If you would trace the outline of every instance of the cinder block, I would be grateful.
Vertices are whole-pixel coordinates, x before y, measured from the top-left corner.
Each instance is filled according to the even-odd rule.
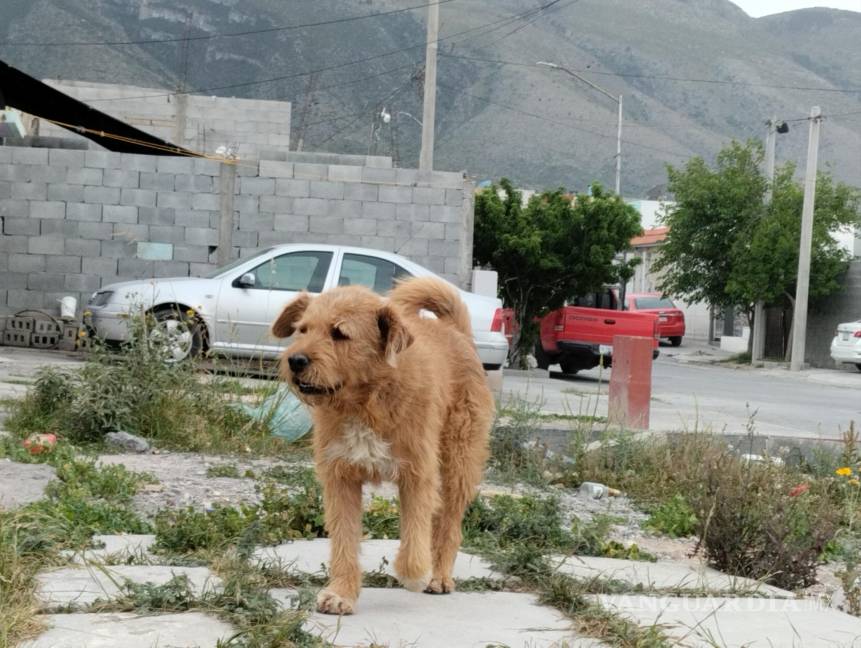
[[[74,167],[83,167],[85,164],[85,150],[63,149],[49,149],[49,164],[56,165]]]
[[[33,332],[35,325],[35,317],[17,316],[13,316],[7,320],[6,330],[10,330],[24,332]]]
[[[460,271],[460,264],[461,262],[459,257],[457,258],[447,257],[445,258],[444,273],[452,275],[457,275]]]
[[[9,268],[8,265],[9,253],[0,253],[0,271],[6,272]],[[0,301],[0,304],[2,304],[2,301]]]
[[[330,234],[344,234],[344,219],[339,217],[323,216],[311,216],[309,224],[309,231],[313,233]]]
[[[58,346],[59,350],[64,351],[74,351],[80,329],[80,325],[76,323],[70,324],[68,323],[63,325],[63,329],[60,335]]]
[[[211,193],[214,189],[213,176],[185,174],[180,174],[175,176],[175,191],[198,193]]]
[[[20,218],[4,217],[2,223],[2,235],[39,236],[40,226],[40,220],[33,218]]]
[[[221,172],[221,163],[215,160],[200,158],[194,158],[194,164],[193,171],[195,174],[212,176],[219,176]]]
[[[75,256],[60,255],[58,256],[48,256],[46,270],[50,273],[80,273],[82,265],[81,257]]]
[[[412,188],[408,187],[381,185],[379,188],[379,201],[389,203],[400,203],[407,204],[412,203]]]
[[[198,263],[209,263],[209,253],[208,246],[186,245],[176,245],[174,248],[174,260]]]
[[[132,154],[125,153],[121,155],[121,161],[119,168],[141,172],[156,172],[157,161],[164,158],[152,155]]]
[[[41,335],[51,335],[49,334],[59,335],[60,331],[59,325],[52,320],[41,318],[43,317],[34,318],[34,324],[33,333]]]
[[[75,202],[79,202],[83,201],[84,189],[82,185],[56,184],[52,184],[48,186],[48,200],[52,201]]]
[[[30,213],[30,201],[26,200],[0,199],[0,216],[7,217],[24,218],[28,218]]]
[[[275,218],[274,213],[262,212],[256,213],[240,214],[238,219],[239,231],[260,231],[273,229]]]
[[[329,181],[338,181],[352,183],[358,183],[362,181],[362,166],[348,165],[329,165],[328,175]]]
[[[325,164],[294,163],[293,177],[297,179],[318,180],[324,180],[328,179],[328,174],[329,166]]]
[[[377,234],[381,236],[387,236],[402,239],[409,238],[411,230],[411,223],[408,221],[400,221],[390,220],[377,220]]]
[[[410,239],[401,247],[399,253],[409,258],[428,255],[428,241],[425,239]]]
[[[156,205],[160,208],[191,209],[191,198],[192,194],[184,192],[159,192],[157,195],[157,200]]]
[[[188,157],[160,156],[157,160],[157,169],[160,173],[189,174],[193,173],[195,158]]]
[[[418,180],[419,171],[415,169],[398,168],[396,171],[396,181],[398,185],[410,186],[415,185]]]
[[[121,169],[112,169],[103,171],[103,182],[104,186],[126,188],[138,188],[140,185],[140,173],[137,171],[133,171]]]
[[[394,203],[364,202],[362,206],[362,217],[381,220],[393,220],[396,216],[396,206]]]
[[[438,222],[451,223],[461,223],[463,219],[463,206],[458,206],[456,207],[440,205],[432,205],[430,208],[430,220]]]
[[[166,194],[147,189],[122,188],[120,202],[123,206],[136,207],[155,207],[157,204],[157,199]],[[170,207],[174,205],[164,205],[158,204],[159,207],[165,206]]]
[[[113,233],[113,227],[112,223],[93,222],[80,222],[78,229],[78,236],[83,239],[90,239],[111,240]]]
[[[258,232],[254,231],[248,231],[234,230],[232,237],[233,244],[238,247],[245,248],[257,248],[259,243],[258,238]]]
[[[364,183],[381,184],[395,184],[397,181],[397,170],[393,168],[384,168],[364,167],[362,171],[362,180]]]
[[[68,221],[64,219],[62,220],[40,220],[40,234],[43,236],[58,236],[66,238],[69,237],[74,238],[78,236],[79,232],[79,221]]]
[[[205,210],[218,211],[220,208],[220,197],[218,194],[208,193],[196,193],[192,195],[192,209],[197,210]]]
[[[149,226],[145,225],[132,224],[128,223],[115,223],[113,233],[114,239],[121,239],[131,241],[147,241],[149,238]]]
[[[414,238],[435,239],[443,240],[445,237],[445,224],[440,222],[422,221],[412,222],[412,229],[411,233]]]
[[[57,201],[32,201],[30,207],[30,218],[53,219],[65,219],[66,203]]]
[[[209,246],[218,244],[218,234],[217,230],[210,228],[194,228],[190,227],[185,229],[185,240],[187,244],[194,246]]]
[[[446,233],[445,240],[458,241],[462,239],[464,235],[464,228],[462,224],[445,223],[447,224],[445,225]]]
[[[395,239],[390,237],[370,236],[360,236],[359,243],[362,247],[392,252],[396,252]]]
[[[259,196],[255,195],[249,195],[238,195],[234,196],[234,209],[242,213],[256,213],[259,209]]]
[[[261,160],[259,164],[259,176],[271,178],[292,178],[294,174],[294,167],[293,163],[283,161],[265,160]]]
[[[189,263],[189,276],[194,277],[199,277],[210,272],[216,268],[215,264],[203,263]],[[256,243],[254,247],[256,248]]]
[[[73,184],[97,187],[103,185],[103,169],[84,167],[82,168],[69,168],[66,173],[64,181],[68,184]]]
[[[96,186],[87,186],[84,190],[84,202],[91,203],[112,204],[119,204],[120,200],[120,194],[121,190],[119,188]]]
[[[460,241],[438,240],[429,240],[429,253],[431,256],[448,257],[459,257],[460,253]]]
[[[304,215],[284,214],[279,214],[274,217],[273,229],[278,231],[295,232],[307,232],[309,228],[309,217]],[[234,243],[237,243],[234,235]]]
[[[294,198],[283,196],[268,195],[260,197],[260,209],[262,212],[285,213],[291,213],[294,208]]]
[[[259,163],[254,160],[240,160],[235,164],[236,170],[236,175],[239,177],[255,177],[259,175]]]
[[[428,187],[413,187],[413,202],[417,204],[437,205],[441,205],[445,204],[445,191],[446,190]]]
[[[43,255],[36,255],[15,253],[8,256],[8,269],[10,272],[25,273],[42,272],[46,270],[46,257]]]
[[[108,151],[88,150],[85,153],[85,166],[93,168],[120,168],[121,154],[106,152]]]
[[[175,186],[175,176],[171,174],[147,172],[140,172],[139,181],[139,187],[142,189],[158,191],[173,191]]]
[[[344,183],[328,181],[310,181],[310,197],[315,198],[320,198],[330,200],[340,200],[344,198]]]
[[[101,285],[101,281],[100,277],[94,275],[80,274],[66,274],[64,281],[64,287],[66,290],[80,292],[92,292],[98,290]],[[124,261],[121,258],[120,262]]]
[[[8,329],[3,332],[3,344],[7,346],[20,347],[30,347],[31,332],[11,330]],[[8,300],[10,306],[18,306],[22,304],[15,304],[11,303],[11,300]]]
[[[0,237],[0,252],[5,253],[26,253],[28,250],[28,245],[29,237],[21,235],[5,235]]]
[[[339,201],[330,201],[328,205],[328,210],[327,215],[341,217],[347,219],[359,218],[362,214],[362,202],[351,200],[341,200]]]
[[[5,181],[0,180],[0,199],[11,199],[11,182]]]
[[[24,165],[0,164],[0,179],[7,182],[20,181],[27,181],[28,177],[26,172],[28,167]],[[2,151],[7,147],[0,147],[0,151]]]
[[[101,244],[99,240],[76,239],[70,239],[66,238],[64,242],[64,255],[78,256],[86,258],[98,257],[100,253]]]
[[[377,234],[377,220],[371,219],[353,218],[344,220],[344,233],[351,235],[368,235],[373,236]]]
[[[410,204],[406,205],[398,205],[396,218],[397,220],[412,221],[425,221],[432,220],[430,208],[428,205],[421,205]]]
[[[22,288],[20,289],[11,289],[7,291],[7,297],[6,302],[8,306],[19,308],[42,308],[45,302],[44,292],[40,291],[33,291]]]
[[[27,242],[28,244],[27,251],[31,254],[48,254],[61,255],[64,251],[64,239],[59,236],[41,236],[29,238]]]
[[[463,190],[464,182],[464,178],[463,173],[459,172],[437,171],[433,171],[430,175],[429,181],[432,186],[436,188],[455,189]]]
[[[256,177],[244,177],[239,179],[239,188],[241,194],[260,195],[267,195],[275,193],[275,182],[274,178]]]
[[[187,262],[169,261],[171,262],[163,262],[155,264],[155,277],[185,277],[189,276],[189,270],[190,264]]]
[[[135,258],[120,258],[118,261],[118,276],[122,278],[131,278],[136,279],[151,278],[155,276],[155,271],[156,263],[162,263],[148,260],[143,260]]]
[[[81,264],[81,273],[85,275],[93,275],[105,278],[113,278],[117,276],[118,262],[116,258],[104,257],[97,256],[92,258],[83,258]]]
[[[64,281],[64,275],[60,273],[37,272],[28,274],[27,288],[31,290],[46,291],[55,290],[58,286],[62,286]]]
[[[138,208],[134,206],[118,205],[105,205],[103,208],[103,221],[106,223],[118,223],[133,224],[138,222]]]
[[[48,184],[55,183],[62,183],[66,182],[67,167],[58,166],[25,166],[23,173],[23,181],[33,183],[44,183]]]
[[[156,225],[167,226],[174,225],[176,219],[175,214],[175,210],[171,208],[143,207],[138,207],[138,223],[144,225]]]
[[[275,193],[280,196],[297,197],[304,198],[310,196],[310,180],[280,179],[276,180]]]
[[[104,257],[118,259],[133,257],[136,251],[136,242],[121,240],[103,240],[101,243],[101,256]]]
[[[181,210],[175,210],[175,225],[182,227],[189,227],[208,228],[211,223],[211,212],[207,211]]]
[[[181,244],[185,242],[185,232],[184,228],[175,226],[163,226],[153,225],[149,227],[149,240],[158,243],[166,243]]]
[[[12,163],[17,164],[47,165],[49,149],[25,147],[14,147],[12,153]]]
[[[296,214],[316,217],[317,216],[325,216],[328,212],[328,203],[326,200],[317,198],[295,198],[293,209]]]
[[[259,246],[264,247],[288,243],[299,242],[299,233],[276,230],[264,231],[259,232]]]
[[[360,200],[363,202],[376,202],[379,198],[379,193],[380,189],[379,185],[363,183],[357,184],[344,184],[344,198],[347,200]]]
[[[11,198],[21,200],[42,201],[47,199],[47,184],[43,182],[13,182],[11,190]]]
[[[27,284],[27,273],[17,273],[15,272],[7,271],[0,274],[0,289],[8,290],[15,289],[25,289]]]
[[[70,220],[85,221],[100,221],[102,214],[102,205],[93,203],[73,202],[66,202],[66,212],[65,217]],[[83,200],[83,191],[80,199]]]
[[[463,189],[446,189],[445,205],[460,208],[463,204],[464,196]]]

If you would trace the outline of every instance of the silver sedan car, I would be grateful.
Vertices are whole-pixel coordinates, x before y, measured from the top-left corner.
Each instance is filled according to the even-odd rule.
[[[336,286],[363,285],[381,294],[388,292],[398,278],[414,276],[435,276],[433,272],[398,255],[369,249],[327,245],[296,244],[272,247],[217,269],[206,276],[139,280],[108,285],[92,295],[87,305],[86,322],[98,337],[110,341],[123,341],[129,338],[129,313],[142,311],[152,314],[158,323],[152,333],[166,341],[170,359],[177,362],[206,351],[228,356],[276,358],[290,340],[277,340],[270,335],[270,326],[285,305],[300,292],[319,293]],[[502,330],[502,304],[499,299],[478,295],[460,290],[460,294],[469,309],[475,342],[481,359],[487,369],[497,369],[505,362],[509,344]]]

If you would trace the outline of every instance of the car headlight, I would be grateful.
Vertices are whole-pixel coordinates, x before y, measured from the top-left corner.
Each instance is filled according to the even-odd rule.
[[[106,305],[110,300],[113,294],[113,291],[99,291],[94,293],[88,302],[88,306],[100,307]]]

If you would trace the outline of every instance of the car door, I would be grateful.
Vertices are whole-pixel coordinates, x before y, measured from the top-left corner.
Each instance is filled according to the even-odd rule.
[[[251,269],[224,280],[219,295],[217,311],[218,344],[213,346],[227,351],[235,355],[259,355],[270,357],[278,354],[285,344],[271,337],[270,330],[271,324],[286,304],[302,290],[317,294],[324,289],[332,263],[332,251],[303,250],[289,252],[269,258]],[[250,285],[240,286],[240,278],[250,274],[253,281]]]

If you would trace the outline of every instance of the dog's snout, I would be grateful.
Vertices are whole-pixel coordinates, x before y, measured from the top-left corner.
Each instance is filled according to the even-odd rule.
[[[310,364],[310,360],[306,354],[293,354],[288,357],[288,363],[292,372],[297,373],[301,373]]]

